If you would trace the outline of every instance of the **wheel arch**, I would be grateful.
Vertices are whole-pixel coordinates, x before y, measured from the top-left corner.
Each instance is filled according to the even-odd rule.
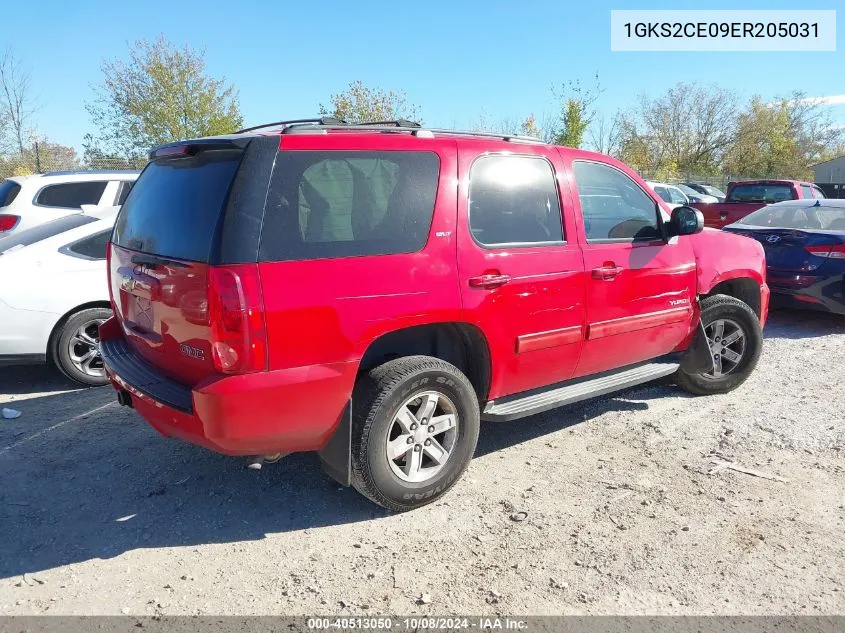
[[[720,294],[730,296],[744,302],[752,309],[759,319],[761,316],[762,307],[761,286],[760,282],[753,278],[748,276],[738,276],[727,279],[723,279],[710,288],[706,293],[702,293],[701,298],[704,298]]]
[[[392,359],[406,356],[419,355],[430,356],[453,364],[465,374],[474,388],[480,402],[485,401],[489,392],[492,375],[491,353],[489,344],[486,337],[480,328],[467,322],[455,321],[444,321],[406,327],[383,333],[370,342],[360,360],[358,373],[364,372]]]

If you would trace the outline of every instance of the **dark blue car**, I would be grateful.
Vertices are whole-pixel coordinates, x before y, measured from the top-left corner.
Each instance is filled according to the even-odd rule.
[[[765,249],[767,266],[767,282],[771,291],[771,305],[819,310],[845,315],[845,199],[824,199],[816,200],[798,199],[768,205],[725,227],[724,230],[748,236],[760,242]]]

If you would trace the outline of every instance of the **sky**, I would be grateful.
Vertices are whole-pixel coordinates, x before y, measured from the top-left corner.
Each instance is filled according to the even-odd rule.
[[[29,71],[40,107],[35,116],[36,129],[54,141],[81,149],[84,135],[97,129],[84,108],[102,78],[102,60],[127,57],[128,43],[162,33],[172,42],[206,50],[207,73],[234,83],[238,90],[245,125],[317,115],[318,106],[357,78],[372,86],[404,90],[410,102],[418,105],[427,126],[469,127],[481,117],[494,122],[554,111],[551,86],[571,79],[589,83],[597,72],[603,90],[596,107],[610,116],[618,109],[631,109],[640,95],[658,96],[680,81],[736,90],[743,99],[759,93],[766,101],[799,89],[814,97],[828,97],[835,122],[845,126],[845,40],[839,35],[837,52],[769,53],[610,52],[610,9],[738,8],[735,2],[712,0],[685,7],[676,1],[639,3],[591,1],[507,2],[464,0],[417,2],[288,2],[284,0],[196,1],[191,0],[145,1],[38,0],[5,5],[0,49],[11,48]],[[796,2],[746,0],[740,9],[806,9]],[[812,9],[836,9],[838,2],[816,1]],[[842,34],[844,9],[840,6],[837,32]]]

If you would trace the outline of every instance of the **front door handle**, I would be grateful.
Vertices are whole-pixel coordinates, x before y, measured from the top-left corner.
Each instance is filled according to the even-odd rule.
[[[483,274],[469,279],[469,286],[473,288],[495,289],[506,284],[511,280],[510,276],[502,274]]]
[[[720,219],[724,221],[725,220],[728,218],[728,214],[727,211],[724,211],[720,212]]]
[[[623,267],[612,265],[606,265],[601,267],[595,268],[592,271],[592,275],[593,279],[604,280],[611,280],[613,279],[623,272]]]

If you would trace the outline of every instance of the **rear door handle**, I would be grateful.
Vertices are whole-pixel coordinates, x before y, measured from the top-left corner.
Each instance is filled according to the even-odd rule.
[[[592,275],[593,279],[604,280],[611,280],[613,279],[623,272],[623,268],[619,266],[611,265],[604,266],[592,269]]]
[[[725,211],[721,212],[720,213],[720,219],[722,220],[726,220],[728,217],[728,213]]]
[[[502,274],[486,274],[475,277],[469,279],[469,286],[473,288],[495,289],[506,284],[511,280],[510,276]]]

